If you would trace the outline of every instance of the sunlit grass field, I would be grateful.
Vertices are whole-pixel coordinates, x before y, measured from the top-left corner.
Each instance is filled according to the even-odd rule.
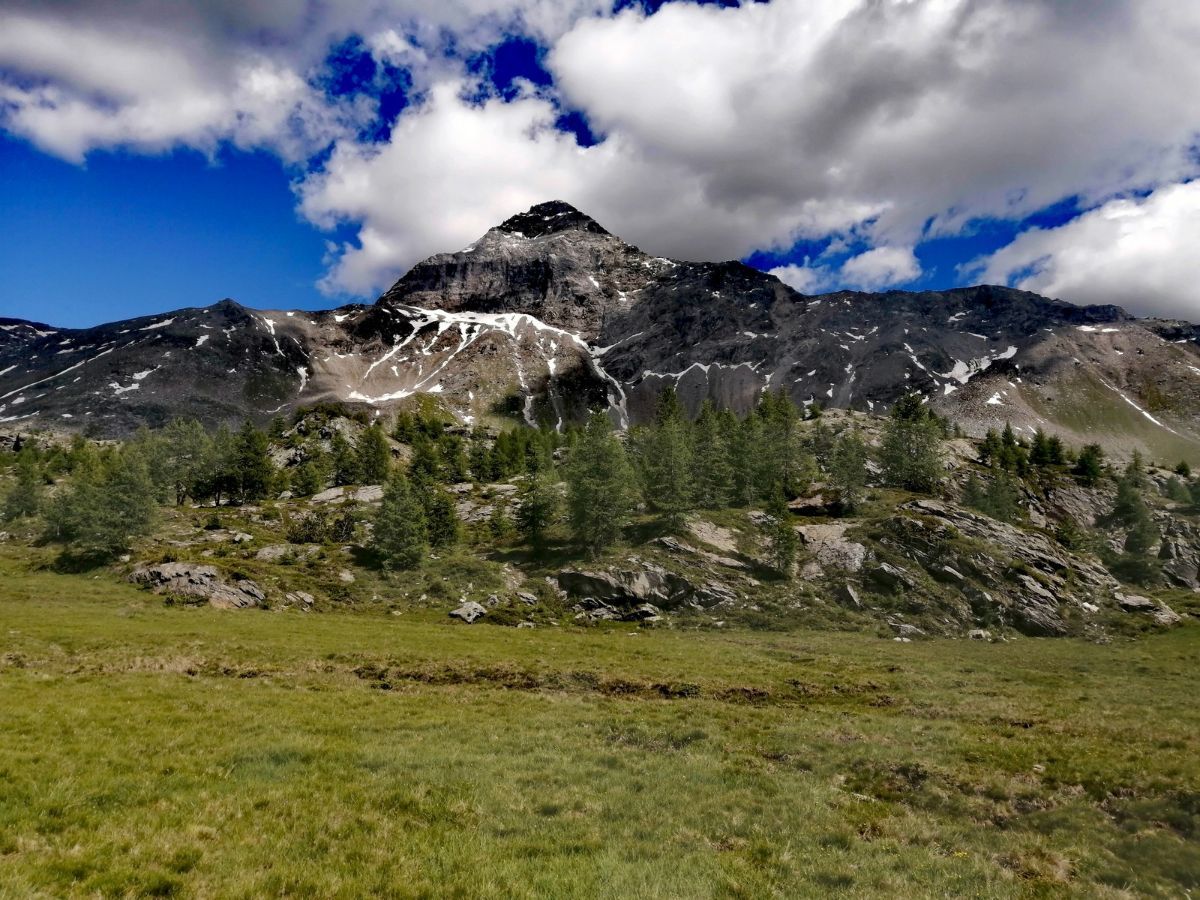
[[[536,628],[458,625],[426,611],[387,615],[184,609],[102,577],[31,572],[11,558],[0,561],[0,897],[451,897],[1184,896],[1200,887],[1200,627],[1106,645],[1027,639],[995,645],[963,641],[895,643],[859,633]]]

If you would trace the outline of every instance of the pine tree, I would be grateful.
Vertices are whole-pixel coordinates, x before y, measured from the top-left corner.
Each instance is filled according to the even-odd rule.
[[[7,522],[24,517],[31,517],[37,515],[43,506],[45,490],[44,479],[37,461],[35,452],[29,449],[23,449],[17,456],[15,468],[15,482],[4,497],[4,501],[0,513],[0,520]]]
[[[730,450],[730,458],[733,464],[733,504],[740,506],[745,506],[755,502],[759,497],[758,484],[759,467],[757,463],[762,443],[762,425],[759,417],[752,414],[739,422],[731,413],[724,417]]]
[[[488,525],[489,531],[493,539],[502,543],[510,540],[515,531],[514,525],[503,504],[498,501],[494,503],[492,511],[489,517]]]
[[[418,432],[411,443],[413,453],[409,466],[410,476],[414,478],[422,478],[434,481],[440,480],[442,473],[442,463],[437,445],[430,437],[423,433]]]
[[[519,505],[516,516],[516,525],[521,536],[530,543],[535,550],[540,550],[544,545],[546,532],[556,521],[561,503],[560,493],[547,472],[538,472],[527,477],[521,489]]]
[[[269,456],[269,446],[266,434],[254,426],[250,421],[246,421],[238,433],[234,442],[232,467],[236,483],[237,498],[240,503],[254,502],[267,496],[272,487],[273,465]]]
[[[647,444],[643,447],[646,496],[650,497],[652,508],[661,513],[668,527],[677,528],[682,524],[684,514],[694,507],[693,488],[692,450],[688,426],[682,419],[668,418],[649,432]]]
[[[344,435],[339,431],[335,430],[330,443],[330,452],[332,459],[334,481],[336,485],[343,486],[361,483],[361,475],[358,457],[354,449]]]
[[[279,443],[283,440],[287,430],[287,424],[285,419],[281,416],[276,415],[270,422],[268,428],[268,437],[271,442]]]
[[[1087,487],[1093,487],[1098,484],[1104,473],[1103,465],[1104,455],[1103,449],[1098,444],[1088,444],[1081,450],[1072,474],[1080,484]]]
[[[693,466],[695,489],[695,500],[698,506],[708,509],[722,508],[730,502],[733,489],[733,468],[725,432],[721,424],[721,419],[710,400],[705,400],[695,424],[695,435],[693,457]]]
[[[455,545],[461,538],[461,525],[453,500],[447,491],[438,483],[423,475],[417,475],[412,480],[412,487],[415,497],[422,506],[426,531],[430,546],[439,549]]]
[[[812,457],[804,451],[799,440],[798,425],[800,418],[799,411],[789,397],[780,391],[763,393],[755,413],[762,423],[759,452],[755,459],[757,463],[756,484],[758,496],[765,499],[770,497],[777,482],[781,483],[786,496],[800,496],[812,481],[815,467]]]
[[[888,484],[917,492],[932,493],[938,488],[944,475],[940,448],[943,431],[942,423],[928,414],[918,395],[908,394],[897,403],[885,426],[880,456],[885,478]]]
[[[973,472],[968,478],[963,488],[962,503],[966,507],[984,512],[987,501],[987,493],[983,483]]]
[[[989,466],[998,465],[1003,451],[1003,446],[998,432],[994,429],[989,429],[980,446],[979,457],[980,462]]]
[[[1144,501],[1136,474],[1128,473],[1119,480],[1117,494],[1113,508],[1107,517],[1107,521],[1114,524],[1131,527],[1145,519],[1149,519],[1149,511]]]
[[[361,433],[355,449],[359,474],[365,484],[382,484],[386,482],[391,464],[391,452],[382,427],[377,421]]]
[[[409,481],[403,474],[397,471],[393,473],[386,485],[381,504],[375,519],[371,545],[381,558],[385,568],[410,569],[417,567],[428,553],[429,546],[423,506],[414,494]]]
[[[73,484],[57,496],[47,513],[47,536],[52,540],[66,544],[82,556],[108,558],[128,548],[133,539],[151,532],[156,518],[153,487],[145,461],[131,448],[113,454],[93,466],[81,466],[74,476]]]
[[[196,498],[200,495],[204,479],[204,471],[211,452],[211,441],[204,427],[195,419],[175,419],[168,424],[163,435],[167,453],[167,465],[168,477],[175,504],[180,506],[190,497]]]
[[[993,518],[1003,522],[1014,522],[1018,518],[1020,510],[1019,503],[1019,495],[1015,486],[1012,481],[1007,475],[1000,473],[990,481],[986,495],[986,507],[985,512]]]
[[[1186,485],[1179,476],[1173,476],[1167,483],[1165,491],[1167,497],[1171,500],[1177,503],[1191,503],[1191,493]]]
[[[766,511],[769,518],[765,526],[769,544],[768,553],[773,567],[786,578],[791,578],[798,546],[798,538],[794,529],[781,482],[776,488],[768,504]]]
[[[1054,464],[1054,456],[1050,440],[1042,429],[1038,428],[1035,434],[1030,451],[1030,462],[1035,466],[1044,468]]]
[[[617,541],[634,508],[636,500],[633,473],[623,447],[612,431],[611,422],[605,412],[594,412],[571,455],[566,471],[568,486],[568,514],[574,538],[590,555],[598,555]]]
[[[207,452],[200,468],[199,477],[193,489],[196,500],[213,499],[215,507],[221,505],[223,499],[227,499],[237,492],[239,483],[236,470],[235,438],[226,426],[222,425],[217,429],[207,447]]]
[[[829,457],[828,476],[828,485],[838,492],[842,509],[846,512],[854,512],[862,502],[867,482],[868,448],[860,433],[856,430],[851,430],[840,436],[836,441]]]

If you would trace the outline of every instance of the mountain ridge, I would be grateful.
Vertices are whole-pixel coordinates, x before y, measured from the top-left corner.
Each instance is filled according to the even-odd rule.
[[[973,433],[1010,421],[1022,429],[1045,427],[1117,447],[1129,444],[1157,454],[1200,447],[1200,325],[1135,318],[1118,306],[1080,306],[1001,286],[982,285],[939,291],[838,292],[808,296],[741,262],[688,262],[647,255],[567,203],[551,201],[510,217],[461,251],[433,255],[404,274],[373,303],[317,312],[251,309],[232,300],[76,330],[14,320],[0,320],[0,427],[51,426],[117,435],[177,415],[192,415],[210,423],[266,418],[325,400],[364,405],[382,413],[418,394],[434,394],[468,426],[506,414],[560,426],[604,405],[620,426],[645,419],[662,387],[672,385],[693,414],[706,398],[743,414],[764,390],[784,390],[800,405],[828,405],[883,413],[905,392],[915,391]]]

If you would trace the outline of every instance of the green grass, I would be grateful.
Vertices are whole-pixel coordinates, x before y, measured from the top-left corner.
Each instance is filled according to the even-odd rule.
[[[1200,886],[1200,716],[1195,699],[1200,627],[1107,645],[1025,639],[1002,645],[950,640],[900,644],[860,634],[546,627],[529,630],[452,624],[433,612],[317,614],[166,607],[161,599],[99,577],[31,571],[8,552],[0,562],[0,897],[125,896],[238,897],[413,897],[1180,896]]]

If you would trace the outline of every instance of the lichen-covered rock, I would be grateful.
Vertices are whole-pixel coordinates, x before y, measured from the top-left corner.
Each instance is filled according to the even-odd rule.
[[[557,575],[558,586],[571,597],[594,598],[620,608],[631,608],[647,602],[665,609],[692,608],[706,608],[737,599],[736,593],[726,585],[710,580],[697,584],[660,566],[641,562],[639,568],[607,571],[564,570]]]
[[[128,576],[131,582],[145,586],[157,593],[206,602],[215,608],[228,609],[239,609],[260,606],[266,599],[266,595],[254,582],[247,579],[226,580],[218,569],[212,566],[187,563],[165,563],[138,567]]]

